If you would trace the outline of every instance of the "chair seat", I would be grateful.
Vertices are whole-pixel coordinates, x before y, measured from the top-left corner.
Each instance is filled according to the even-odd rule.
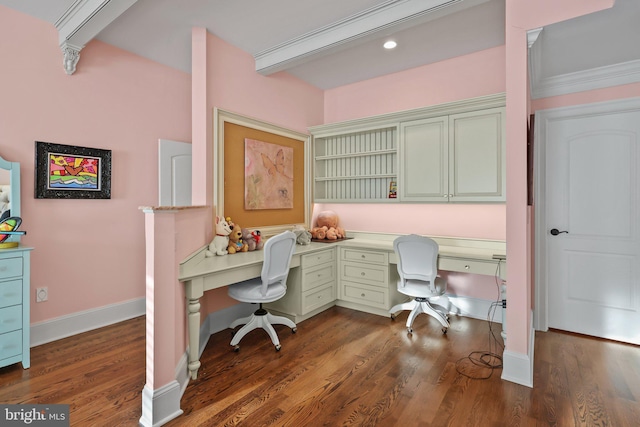
[[[421,280],[410,279],[405,281],[405,286],[400,285],[402,283],[399,279],[397,288],[400,293],[413,297],[418,297],[427,298],[441,296],[446,292],[447,282],[445,279],[436,276],[435,281],[435,292],[431,291],[431,287],[429,283]]]
[[[282,283],[274,283],[267,287],[267,292],[266,296],[262,296],[261,290],[262,288],[262,282],[261,278],[256,278],[234,284],[228,287],[228,295],[233,298],[241,302],[254,303],[267,303],[275,301],[283,297],[286,292],[286,286]]]

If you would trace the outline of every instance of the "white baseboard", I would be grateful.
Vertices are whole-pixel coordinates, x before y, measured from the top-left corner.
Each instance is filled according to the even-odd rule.
[[[451,295],[446,295],[451,303],[450,311],[455,314],[487,321],[487,320],[491,314],[490,321],[497,323],[502,323],[503,317],[503,311],[502,307],[498,307],[491,313],[489,313],[491,305],[496,301]]]
[[[142,392],[142,415],[138,423],[144,427],[157,427],[165,424],[183,413],[180,407],[181,388],[177,381],[173,381],[166,385],[154,390],[145,385]]]
[[[503,370],[501,378],[507,381],[533,388],[534,354],[535,330],[531,326],[529,349],[528,354],[517,353],[507,350],[503,351]]]
[[[31,324],[31,329],[30,346],[33,347],[50,342],[99,328],[137,317],[145,315],[146,309],[146,303],[145,298],[140,298],[67,315],[41,322]]]

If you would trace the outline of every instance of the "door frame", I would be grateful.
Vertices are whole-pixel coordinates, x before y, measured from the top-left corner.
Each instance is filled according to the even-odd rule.
[[[546,165],[542,162],[545,158],[547,140],[546,136],[547,124],[552,121],[604,114],[614,112],[624,112],[640,110],[640,97],[622,99],[543,110],[535,111],[534,137],[534,229],[532,234],[534,238],[534,277],[535,293],[534,300],[535,304],[533,321],[535,330],[548,331],[548,267],[546,261],[547,250],[546,248],[547,230],[549,226],[546,220],[546,198],[545,185]]]

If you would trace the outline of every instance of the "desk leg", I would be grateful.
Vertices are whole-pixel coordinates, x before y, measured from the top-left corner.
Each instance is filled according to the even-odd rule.
[[[189,359],[188,368],[190,372],[192,380],[197,379],[197,372],[201,364],[199,360],[199,338],[200,316],[200,307],[199,298],[188,299],[188,321],[189,343]]]

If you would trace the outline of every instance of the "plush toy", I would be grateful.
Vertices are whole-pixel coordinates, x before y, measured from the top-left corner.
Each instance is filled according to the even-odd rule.
[[[298,227],[292,231],[296,234],[296,240],[297,244],[304,245],[309,245],[311,241],[312,236],[311,232],[308,231],[301,227]]]
[[[248,251],[259,250],[263,248],[264,244],[264,240],[262,239],[261,232],[257,230],[252,231],[246,228],[242,228],[242,238],[244,242],[248,245]]]
[[[338,226],[339,218],[337,214],[333,211],[328,210],[319,212],[319,213],[316,219],[316,226],[310,230],[313,239],[321,239],[336,240],[345,238],[346,236],[344,229]]]
[[[5,218],[10,216],[10,209],[11,205],[10,200],[10,186],[0,186],[0,213],[1,219],[5,219]]]
[[[228,252],[227,248],[229,243],[229,235],[231,232],[231,228],[228,223],[225,219],[217,216],[216,219],[216,235],[210,244],[209,243],[208,249],[205,253],[205,256],[210,257],[217,255],[226,255]]]
[[[229,241],[228,245],[227,250],[229,254],[234,254],[238,252],[247,252],[249,249],[247,243],[243,241],[242,236],[242,229],[238,224],[234,224],[234,225],[229,235]]]

